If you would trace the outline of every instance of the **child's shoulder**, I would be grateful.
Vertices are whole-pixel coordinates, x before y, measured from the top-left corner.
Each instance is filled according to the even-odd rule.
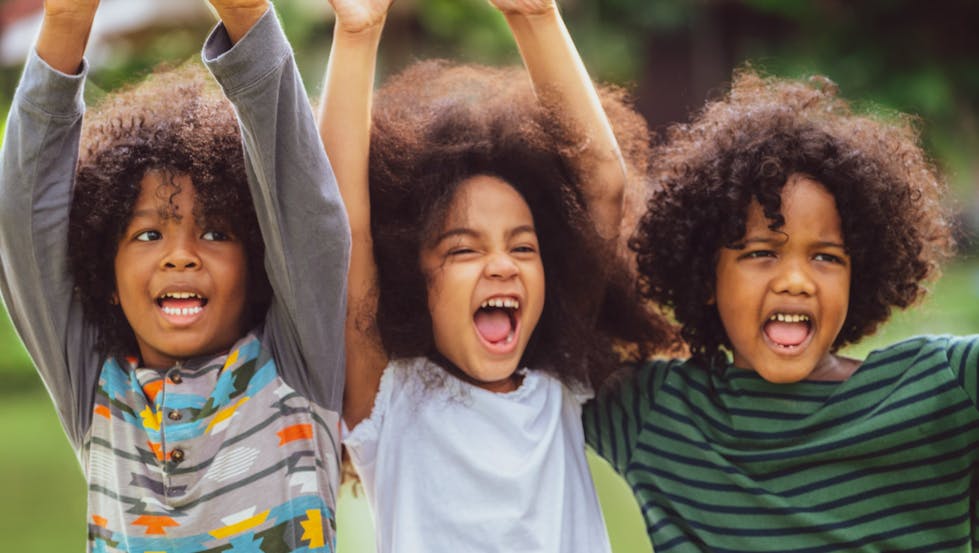
[[[703,383],[710,379],[712,371],[708,366],[693,358],[676,358],[654,357],[635,362],[625,363],[602,384],[601,389],[603,394],[613,393],[628,388],[642,391],[648,395],[668,381],[677,380],[686,384],[694,384]]]
[[[974,366],[979,358],[979,334],[969,335],[921,335],[908,338],[891,345],[871,351],[861,366],[862,370],[879,367],[900,368],[908,368],[919,365],[949,364],[956,368]]]

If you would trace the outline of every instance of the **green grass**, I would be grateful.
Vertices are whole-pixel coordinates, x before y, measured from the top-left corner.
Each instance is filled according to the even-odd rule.
[[[871,350],[894,343],[907,337],[924,334],[979,334],[979,258],[969,258],[949,266],[922,303],[909,310],[896,312],[893,316],[878,333],[847,349],[842,353],[863,359]]]
[[[85,491],[81,471],[56,418],[51,404],[4,315],[0,313],[0,418],[0,430],[0,485],[4,501],[0,502],[0,531],[5,551],[80,551],[84,549]],[[929,333],[947,333],[966,334],[979,332],[979,261],[972,260],[950,267],[929,298],[914,310],[897,314],[879,334],[846,351],[850,355],[862,357],[870,350],[916,334]],[[589,460],[616,553],[632,553],[650,550],[641,515],[628,487],[605,462],[589,454]],[[342,553],[369,553],[373,551],[372,523],[366,501],[361,493],[357,498],[345,487],[339,499],[339,548]]]

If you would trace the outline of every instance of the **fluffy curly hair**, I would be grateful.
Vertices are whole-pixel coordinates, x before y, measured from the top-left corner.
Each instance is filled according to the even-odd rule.
[[[189,64],[178,69],[160,69],[135,86],[111,94],[85,116],[69,226],[69,262],[84,315],[97,328],[97,347],[102,355],[133,355],[138,351],[133,332],[120,307],[111,303],[115,288],[114,261],[121,236],[131,219],[133,207],[141,191],[141,180],[148,171],[159,171],[163,176],[158,193],[172,199],[180,190],[172,178],[177,175],[189,175],[196,193],[193,217],[228,229],[243,242],[246,253],[249,289],[246,329],[261,321],[272,297],[263,265],[264,248],[246,178],[240,135],[233,109],[202,66]]]
[[[571,160],[586,145],[575,141],[573,129],[556,114],[547,112],[536,99],[529,77],[523,69],[450,64],[443,61],[419,62],[387,81],[374,100],[369,172],[374,250],[378,268],[379,292],[376,326],[385,350],[393,357],[436,356],[427,299],[426,278],[419,265],[419,252],[440,226],[458,184],[474,175],[492,175],[512,185],[529,204],[537,229],[545,272],[546,300],[543,314],[521,362],[527,366],[548,371],[565,380],[598,383],[618,364],[610,349],[615,338],[655,348],[672,341],[671,327],[662,319],[648,316],[638,299],[625,267],[615,265],[613,256],[604,251],[588,218]],[[650,135],[643,119],[628,105],[621,89],[602,88],[600,94],[633,177],[645,173]]]
[[[906,308],[924,294],[923,281],[937,275],[939,264],[952,251],[951,218],[941,203],[946,184],[920,147],[915,118],[903,114],[857,115],[829,80],[818,76],[805,82],[764,77],[747,67],[736,72],[731,91],[722,99],[707,104],[692,123],[671,126],[666,141],[654,151],[654,191],[630,245],[636,251],[642,296],[671,309],[693,354],[709,363],[719,359],[722,347],[731,349],[715,306],[708,303],[714,292],[716,263],[720,248],[734,246],[744,235],[748,205],[754,200],[760,204],[774,231],[785,223],[780,211],[781,190],[792,174],[804,174],[823,184],[834,197],[840,215],[845,245],[853,264],[848,316],[832,347],[834,351],[871,333],[888,318],[893,307]]]

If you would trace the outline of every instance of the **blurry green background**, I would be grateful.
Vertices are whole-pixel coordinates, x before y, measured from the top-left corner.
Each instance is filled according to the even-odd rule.
[[[568,25],[593,77],[628,87],[655,132],[681,119],[723,90],[733,68],[750,59],[755,66],[784,76],[827,75],[840,85],[843,95],[870,109],[895,109],[920,115],[924,142],[938,165],[946,171],[961,224],[960,253],[922,305],[896,316],[881,332],[846,353],[862,357],[871,349],[917,333],[979,333],[979,264],[975,237],[979,222],[979,41],[973,27],[979,19],[979,3],[974,0],[939,0],[927,3],[904,0],[559,0]],[[20,552],[83,551],[86,493],[81,471],[58,424],[52,405],[4,314],[0,315],[0,549]],[[93,67],[87,94],[90,101],[147,71],[161,61],[178,63],[196,56],[212,20],[202,0],[104,0],[88,54]],[[503,20],[484,0],[397,0],[389,19],[382,45],[380,78],[419,58],[444,57],[495,64],[520,62]],[[276,3],[311,95],[318,95],[333,26],[327,0],[280,0]],[[0,129],[25,55],[34,34],[41,0],[0,0]],[[603,461],[589,457],[616,553],[650,551],[642,519],[627,487]],[[367,502],[344,488],[339,503],[341,553],[369,553],[374,548]]]

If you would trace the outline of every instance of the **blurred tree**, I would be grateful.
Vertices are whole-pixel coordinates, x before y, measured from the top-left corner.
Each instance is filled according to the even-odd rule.
[[[686,118],[708,98],[724,89],[733,69],[750,59],[754,65],[785,77],[822,73],[837,81],[845,96],[920,115],[927,146],[948,170],[972,228],[979,228],[979,117],[979,35],[972,30],[979,17],[977,0],[938,0],[926,4],[909,0],[671,0],[559,0],[564,16],[594,77],[631,86],[640,109],[655,130]],[[486,63],[518,63],[518,55],[501,16],[484,0],[399,0],[393,7],[382,45],[380,72],[388,74],[419,58],[441,57]],[[177,63],[196,56],[204,33],[213,20],[203,18],[199,24],[165,28],[155,26],[113,38],[112,55],[97,66],[92,82],[107,89],[146,71],[161,59]],[[318,92],[331,36],[331,17],[326,0],[276,0],[276,4],[311,92]],[[0,69],[0,108],[5,109],[20,68]],[[13,5],[16,0],[0,0],[0,10]]]

